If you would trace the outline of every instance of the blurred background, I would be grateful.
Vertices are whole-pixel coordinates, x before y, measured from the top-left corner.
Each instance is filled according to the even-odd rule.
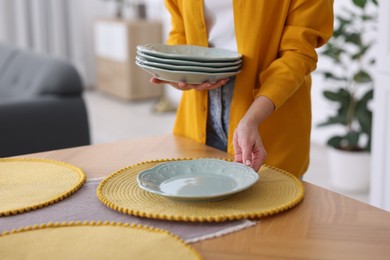
[[[38,56],[54,58],[70,64],[79,75],[82,88],[80,94],[85,106],[89,137],[74,146],[90,143],[95,144],[171,133],[181,92],[165,86],[151,86],[147,80],[151,77],[135,65],[136,44],[165,42],[170,26],[170,19],[162,0],[13,0],[0,0],[0,44],[7,46],[5,51],[0,48],[0,114],[16,110],[9,106],[10,91],[4,89],[17,81],[20,91],[26,92],[28,83],[35,82],[39,74],[24,77],[26,84],[21,87],[21,81],[10,76],[9,63],[15,52],[10,52],[9,48],[30,52]],[[388,132],[390,127],[390,110],[387,104],[390,97],[389,81],[390,77],[390,22],[388,16],[390,9],[389,1],[363,0],[335,0],[335,40],[318,50],[319,58],[318,69],[313,74],[312,100],[313,118],[311,164],[304,180],[390,211],[390,196],[387,187],[390,187],[390,157]],[[332,148],[355,141],[357,149],[351,148],[346,157],[338,153],[334,155],[329,152]],[[25,71],[30,75],[35,71],[24,67],[29,63],[40,65],[30,58],[28,62],[21,62],[12,72],[19,77]],[[334,163],[340,158],[345,164],[339,173],[333,174]],[[358,160],[363,166],[349,160],[352,149],[358,156]],[[59,90],[60,95],[77,95],[78,91]],[[33,95],[48,94],[46,89],[38,91]],[[71,115],[77,111],[65,116],[73,120]],[[352,122],[348,121],[353,110]],[[46,113],[53,109],[45,108]],[[62,73],[60,67],[56,73]],[[10,126],[16,121],[9,121]]]

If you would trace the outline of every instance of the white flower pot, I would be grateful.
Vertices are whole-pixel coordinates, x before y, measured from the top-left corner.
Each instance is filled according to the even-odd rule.
[[[330,176],[330,181],[333,186],[337,189],[342,191],[355,192],[361,192],[368,191],[369,187],[370,175],[370,152],[354,152],[338,150],[330,147],[329,146],[328,153]]]

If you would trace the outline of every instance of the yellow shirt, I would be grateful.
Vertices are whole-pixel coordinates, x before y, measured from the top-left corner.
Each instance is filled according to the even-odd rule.
[[[228,134],[228,153],[234,153],[233,142],[233,134],[238,124],[256,97],[265,96],[272,100],[276,108],[272,115],[267,118],[258,128],[268,155],[265,163],[285,170],[299,177],[307,170],[309,163],[311,121],[311,99],[310,95],[311,85],[310,73],[315,69],[318,57],[315,48],[320,47],[331,37],[333,30],[333,0],[233,0],[234,21],[238,52],[243,55],[243,66],[241,72],[237,75],[231,104]],[[186,44],[208,46],[207,30],[204,23],[203,0],[165,0],[166,6],[171,15],[172,25],[167,44]],[[208,108],[208,91],[184,91],[177,113],[174,133],[191,138],[204,144],[206,140],[206,128]]]

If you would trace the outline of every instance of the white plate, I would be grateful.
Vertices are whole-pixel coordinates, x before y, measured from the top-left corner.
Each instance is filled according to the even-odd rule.
[[[218,72],[230,72],[239,70],[241,66],[239,65],[223,67],[218,68],[212,67],[211,68],[205,67],[194,66],[174,65],[148,61],[140,56],[136,56],[136,58],[137,62],[143,65],[145,65],[159,68],[172,70],[179,71],[203,72],[209,72],[213,73]]]
[[[184,81],[188,84],[199,84],[205,82],[215,82],[221,79],[228,78],[237,74],[241,71],[239,70],[231,72],[219,73],[196,72],[184,71],[176,71],[158,68],[151,66],[143,65],[136,61],[136,64],[151,74],[155,77],[161,80],[173,82],[179,82]]]
[[[235,61],[241,59],[242,55],[236,52],[228,50],[217,48],[213,48],[191,45],[176,45],[154,44],[146,44],[144,45],[138,45],[136,50],[139,50],[150,55],[162,58],[172,58],[184,60],[201,61]]]
[[[137,55],[143,58],[148,61],[153,62],[168,64],[175,65],[194,66],[205,67],[222,67],[233,66],[238,65],[242,63],[241,59],[233,61],[217,62],[208,62],[204,61],[202,62],[187,60],[183,60],[164,58],[155,57],[142,52],[142,51],[137,50]]]
[[[174,200],[197,201],[213,201],[227,198],[254,185],[259,179],[259,175],[251,168],[240,163],[233,162],[229,162],[222,160],[205,158],[207,159],[185,160],[162,163],[152,168],[143,171],[138,174],[137,179],[138,185],[143,189],[149,192],[163,196]]]

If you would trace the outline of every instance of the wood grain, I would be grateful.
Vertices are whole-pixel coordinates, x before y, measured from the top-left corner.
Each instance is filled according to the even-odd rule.
[[[214,239],[210,239],[193,244],[206,259],[371,259],[390,259],[390,213],[311,184],[304,181],[305,191],[305,199],[294,208],[271,217],[261,219],[256,226]],[[61,160],[78,166],[84,169],[89,178],[106,176],[115,171],[126,166],[143,161],[157,159],[186,157],[191,158],[211,157],[218,158],[234,158],[225,153],[195,142],[186,138],[170,135],[166,135],[137,140],[128,140],[116,143],[95,145],[33,154],[27,156]]]

